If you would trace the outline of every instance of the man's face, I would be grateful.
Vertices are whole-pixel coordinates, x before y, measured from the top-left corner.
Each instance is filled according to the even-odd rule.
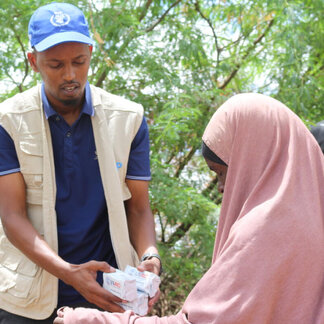
[[[65,109],[70,106],[74,107],[82,104],[84,96],[84,90],[87,79],[88,71],[91,57],[92,47],[86,44],[75,42],[66,42],[50,48],[42,52],[29,53],[28,56],[29,61],[34,71],[40,73],[45,86],[45,90],[47,97],[53,108],[61,108]]]

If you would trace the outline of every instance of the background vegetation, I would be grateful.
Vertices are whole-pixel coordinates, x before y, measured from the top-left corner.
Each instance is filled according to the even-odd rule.
[[[258,92],[270,95],[282,101],[299,115],[308,126],[324,118],[324,74],[324,4],[323,0],[112,0],[66,0],[82,8],[87,17],[96,43],[91,67],[90,82],[114,93],[143,104],[150,129],[153,180],[150,189],[152,208],[156,217],[159,245],[164,261],[165,272],[163,279],[161,300],[155,312],[161,315],[173,313],[178,310],[188,292],[210,265],[217,220],[221,199],[216,190],[217,178],[209,172],[200,155],[201,136],[209,119],[218,106],[230,96],[242,92]],[[28,88],[39,81],[28,65],[25,55],[29,49],[27,27],[30,16],[36,8],[48,2],[41,0],[0,0],[0,100]]]

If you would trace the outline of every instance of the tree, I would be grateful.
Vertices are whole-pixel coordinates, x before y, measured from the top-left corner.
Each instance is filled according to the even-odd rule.
[[[90,82],[102,87],[109,91],[143,104],[150,128],[152,169],[153,179],[150,188],[152,209],[156,218],[160,250],[164,260],[165,273],[163,277],[162,297],[156,312],[163,315],[178,310],[187,293],[210,265],[217,220],[221,199],[216,190],[217,178],[210,173],[199,153],[202,133],[211,116],[220,104],[235,93],[253,91],[268,94],[284,102],[292,109],[309,125],[324,118],[322,102],[323,98],[324,28],[323,24],[324,4],[322,0],[160,0],[127,0],[81,0],[68,2],[78,5],[86,14],[96,43],[91,66]],[[5,88],[1,92],[2,99],[29,87],[38,80],[31,72],[26,60],[28,41],[26,33],[29,17],[36,8],[48,1],[0,0],[0,24],[2,28],[0,43],[0,76]]]

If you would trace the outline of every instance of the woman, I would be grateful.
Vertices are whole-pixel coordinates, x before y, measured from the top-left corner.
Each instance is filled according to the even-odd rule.
[[[180,312],[176,315],[162,318],[154,317],[139,317],[128,311],[122,314],[112,314],[80,309],[66,309],[60,311],[56,323],[74,324],[83,323],[143,324],[147,323],[164,324],[188,323],[205,324],[324,324],[324,159],[317,143],[309,131],[299,118],[283,104],[269,97],[258,94],[241,94],[233,97],[226,102],[215,112],[203,135],[204,148],[203,153],[207,163],[225,184],[219,225],[216,237],[212,266],[197,284],[187,298]]]

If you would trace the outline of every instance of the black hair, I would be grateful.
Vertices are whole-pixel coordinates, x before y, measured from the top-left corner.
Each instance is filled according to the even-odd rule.
[[[227,166],[227,164],[214,153],[204,142],[203,140],[202,143],[202,154],[204,158],[216,163]]]

